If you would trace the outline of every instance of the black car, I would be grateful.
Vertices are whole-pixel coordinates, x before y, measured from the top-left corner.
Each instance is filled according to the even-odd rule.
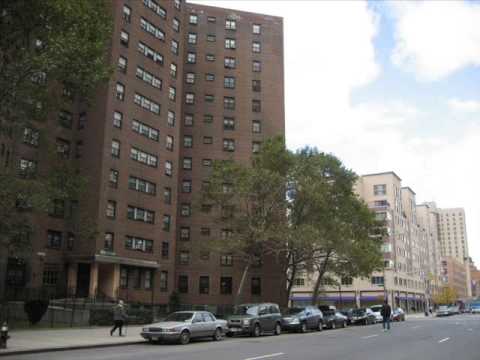
[[[228,329],[227,336],[232,336],[236,334],[245,334],[256,337],[268,332],[276,335],[280,335],[282,328],[282,317],[278,305],[271,303],[263,303],[259,304],[245,304],[238,306],[235,310],[234,314],[227,318],[228,324]]]
[[[304,308],[291,308],[287,310],[282,320],[282,328],[287,331],[294,331],[305,332],[309,330],[316,330],[321,331],[323,327],[323,315],[321,311],[317,308],[312,306],[308,306]]]
[[[371,309],[367,308],[360,308],[358,309],[354,309],[352,312],[352,324],[365,325],[375,324],[376,322],[376,317],[374,313]]]
[[[335,329],[339,327],[345,328],[347,325],[347,319],[345,316],[338,312],[334,310],[328,310],[323,312],[323,323],[325,328],[330,329]]]
[[[353,309],[345,309],[347,310],[342,310],[339,312],[347,318],[347,324],[350,325],[352,324],[353,314]]]

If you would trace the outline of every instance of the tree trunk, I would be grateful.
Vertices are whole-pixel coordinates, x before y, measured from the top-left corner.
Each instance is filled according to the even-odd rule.
[[[236,306],[240,304],[244,285],[249,269],[250,265],[250,263],[247,263],[244,268],[242,276],[237,292],[236,296],[234,300],[234,305]]]
[[[291,271],[288,273],[287,271],[287,295],[286,293],[287,300],[287,304],[289,303],[290,299],[291,292],[294,284],[294,280],[297,272],[297,266],[296,264],[292,264]]]
[[[329,250],[326,255],[323,263],[319,269],[318,270],[318,276],[316,280],[312,295],[311,303],[312,305],[316,305],[317,303],[321,281],[326,271],[327,266],[331,252]]]

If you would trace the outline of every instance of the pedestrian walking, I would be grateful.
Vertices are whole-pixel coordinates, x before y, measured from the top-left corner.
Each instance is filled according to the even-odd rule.
[[[122,300],[119,300],[117,306],[116,304],[113,310],[113,315],[114,325],[110,332],[110,333],[112,337],[114,333],[118,328],[119,332],[119,336],[125,336],[123,335],[122,334],[122,329],[124,325],[127,318],[127,315],[124,303]]]
[[[390,326],[391,318],[392,311],[390,306],[387,301],[386,300],[382,307],[381,312],[382,317],[383,321],[382,322],[384,331],[390,330]]]

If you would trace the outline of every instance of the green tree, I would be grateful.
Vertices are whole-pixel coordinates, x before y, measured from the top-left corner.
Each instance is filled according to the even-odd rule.
[[[281,257],[284,253],[288,226],[286,215],[287,204],[285,195],[290,158],[291,154],[286,150],[283,139],[277,138],[266,142],[260,154],[254,156],[250,164],[242,164],[227,160],[214,162],[213,171],[208,180],[209,184],[203,189],[201,202],[212,206],[212,212],[216,221],[223,228],[222,235],[209,243],[209,247],[212,252],[232,254],[235,259],[243,265],[242,277],[237,292],[235,300],[237,304],[241,299],[246,278],[251,267],[260,262],[266,256],[274,256],[281,262],[286,260]]]
[[[439,291],[433,298],[434,302],[438,305],[446,305],[455,304],[458,298],[458,297],[457,293],[455,289],[449,286],[443,286]]]

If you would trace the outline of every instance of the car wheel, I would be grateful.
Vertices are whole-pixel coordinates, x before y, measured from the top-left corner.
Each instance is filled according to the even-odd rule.
[[[252,336],[255,337],[259,337],[261,334],[261,329],[259,324],[255,324],[254,327],[253,331],[252,332]]]
[[[331,324],[331,329],[336,329],[336,324],[334,320]]]
[[[320,331],[324,330],[323,329],[323,322],[321,321],[319,321],[317,326],[317,330]]]
[[[307,330],[307,325],[306,323],[302,323],[300,328],[300,332],[302,333],[306,333],[308,329]]]
[[[181,333],[180,338],[180,343],[183,345],[187,345],[190,341],[190,333],[186,330],[185,330]]]
[[[215,331],[213,338],[215,341],[219,341],[223,339],[223,332],[221,328],[217,328]]]
[[[342,328],[346,328],[347,326],[347,324],[345,320],[342,324]]]
[[[276,335],[280,335],[282,330],[281,327],[280,323],[276,323],[274,331],[275,336]]]

